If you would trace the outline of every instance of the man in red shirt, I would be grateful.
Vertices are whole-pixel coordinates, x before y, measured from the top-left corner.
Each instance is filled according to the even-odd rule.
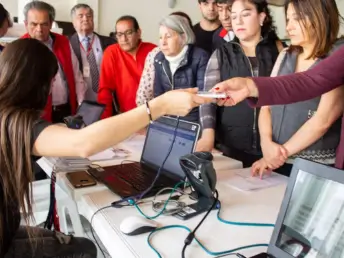
[[[141,32],[137,20],[131,16],[123,16],[116,21],[116,30],[115,35],[118,43],[110,46],[105,50],[102,62],[98,94],[98,102],[106,105],[105,111],[103,113],[102,118],[106,118],[113,115],[113,103],[118,106],[119,112],[126,112],[136,107],[135,98],[147,54],[157,46],[150,43],[142,42],[141,37]]]

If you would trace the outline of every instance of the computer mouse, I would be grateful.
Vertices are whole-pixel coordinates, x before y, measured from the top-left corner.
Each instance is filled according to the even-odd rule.
[[[158,226],[157,222],[145,218],[141,216],[130,216],[123,220],[121,224],[120,223],[120,228],[121,232],[127,235],[132,236],[150,232],[157,228]]]

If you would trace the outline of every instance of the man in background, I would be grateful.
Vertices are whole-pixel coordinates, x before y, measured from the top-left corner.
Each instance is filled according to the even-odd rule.
[[[28,33],[23,36],[23,38],[33,38],[40,41],[50,48],[57,58],[59,65],[59,70],[52,83],[51,92],[45,110],[43,118],[54,123],[61,123],[65,117],[75,114],[78,106],[84,99],[86,89],[82,75],[79,70],[79,63],[70,45],[68,38],[59,34],[53,33],[50,31],[55,17],[55,9],[49,4],[42,1],[29,2],[24,8],[25,22],[26,29]]]
[[[232,32],[231,13],[230,1],[228,0],[216,0],[217,7],[220,21],[222,26],[214,33],[213,38],[213,51],[218,48],[223,44],[232,40],[235,36],[233,30]]]
[[[80,71],[83,75],[84,80],[87,86],[87,90],[85,94],[85,100],[97,101],[100,73],[100,67],[105,49],[116,42],[113,38],[102,36],[94,32],[94,22],[93,11],[91,7],[85,4],[77,4],[71,9],[71,14],[73,25],[76,31],[70,38],[70,42],[74,52],[79,62]]]
[[[114,100],[119,106],[118,108],[120,112],[126,112],[136,107],[135,98],[147,54],[157,46],[153,44],[141,41],[141,31],[137,20],[132,16],[127,15],[118,19],[116,23],[116,30],[115,34],[118,44],[111,45],[105,50],[101,67],[100,82],[98,96],[98,102],[106,105],[105,111],[103,112],[102,119],[113,115],[113,104]]]
[[[216,2],[215,0],[198,0],[199,5],[202,16],[201,21],[195,25],[194,25],[193,29],[195,34],[196,40],[196,46],[201,48],[205,50],[211,54],[213,47],[213,36],[216,30],[220,27],[220,23],[218,17],[218,12]]]

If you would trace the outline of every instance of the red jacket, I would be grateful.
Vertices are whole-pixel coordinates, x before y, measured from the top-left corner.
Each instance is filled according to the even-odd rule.
[[[156,47],[154,44],[143,42],[141,42],[138,48],[135,60],[134,57],[120,48],[119,44],[114,44],[108,47],[105,51],[103,57],[101,68],[98,95],[98,102],[106,105],[106,108],[103,113],[102,118],[106,118],[112,116],[113,112],[112,108],[113,98],[113,93],[115,93],[119,106],[121,112],[126,112],[136,107],[136,94],[144,66],[145,60],[147,55],[152,49]]]
[[[69,97],[69,102],[71,109],[71,114],[75,114],[78,106],[77,101],[75,81],[74,73],[72,65],[71,52],[70,44],[68,38],[62,35],[54,33],[51,34],[53,41],[53,51],[58,60],[59,63],[64,73],[68,85]],[[52,122],[52,98],[51,93],[48,98],[46,106],[42,118],[48,121]],[[21,37],[24,38],[30,38],[29,34],[26,34]]]

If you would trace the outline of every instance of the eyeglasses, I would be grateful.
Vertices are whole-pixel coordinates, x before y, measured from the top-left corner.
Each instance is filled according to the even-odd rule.
[[[119,39],[123,36],[127,37],[131,37],[136,31],[131,29],[129,30],[128,30],[124,32],[116,32],[115,35],[117,39]]]

